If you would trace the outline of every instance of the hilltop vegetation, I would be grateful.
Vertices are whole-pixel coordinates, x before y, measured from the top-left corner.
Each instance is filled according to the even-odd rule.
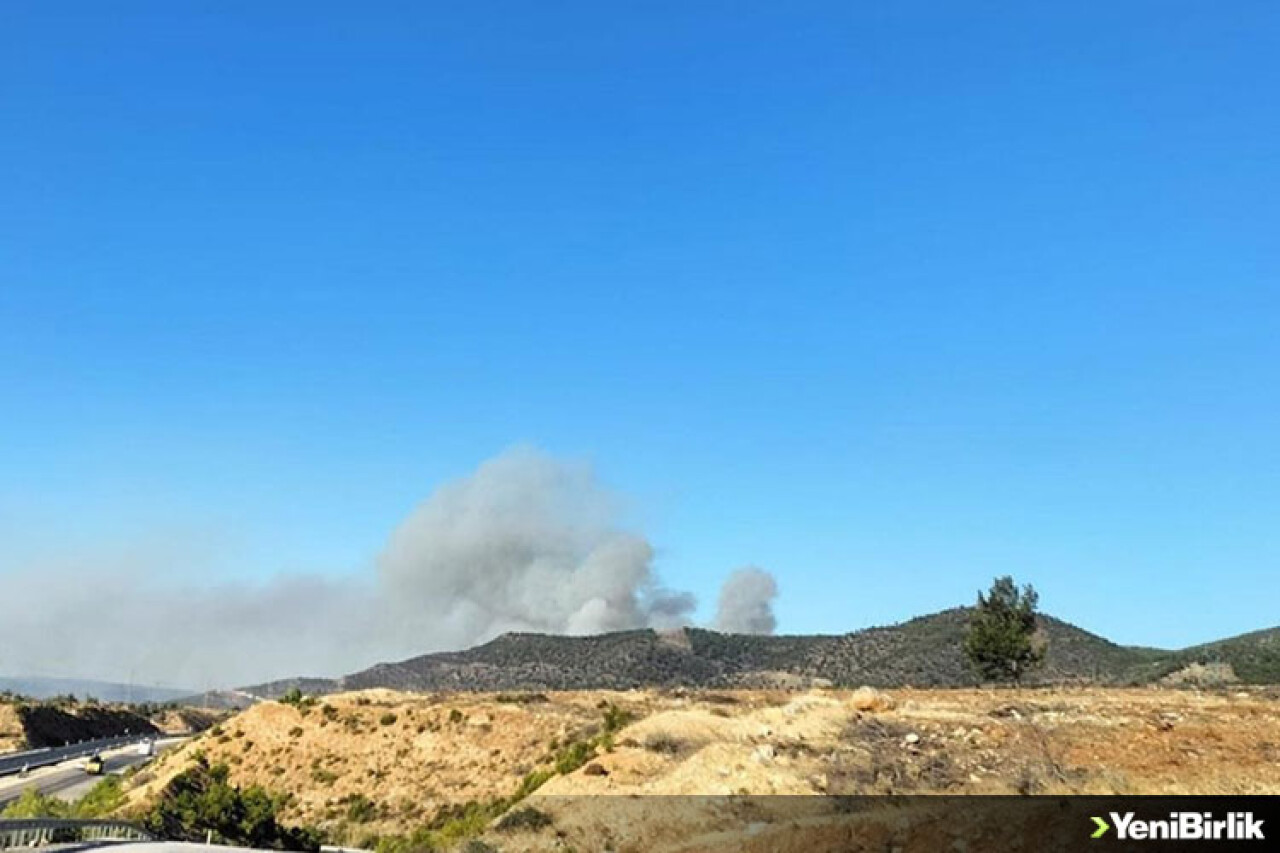
[[[672,632],[638,630],[583,637],[512,633],[466,651],[429,654],[394,663],[383,663],[337,680],[294,679],[246,688],[246,693],[275,698],[294,686],[314,694],[374,688],[416,691],[472,691],[630,689],[648,686],[722,688],[834,686],[921,687],[974,686],[977,679],[962,650],[971,609],[955,608],[890,626],[871,628],[843,635],[769,636],[726,634],[692,627]],[[1045,645],[1044,665],[1025,679],[1028,684],[1096,683],[1122,685],[1152,683],[1193,663],[1216,663],[1232,669],[1233,677],[1247,683],[1280,683],[1280,628],[1178,651],[1121,646],[1048,615],[1037,616],[1037,641]]]

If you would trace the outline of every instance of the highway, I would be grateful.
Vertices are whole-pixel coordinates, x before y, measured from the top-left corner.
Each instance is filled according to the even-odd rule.
[[[26,789],[33,788],[44,794],[70,801],[76,800],[83,796],[104,777],[87,774],[83,769],[85,758],[76,758],[57,765],[33,770],[25,777],[11,776],[0,779],[0,808],[21,796]],[[150,761],[151,757],[137,754],[136,746],[131,745],[120,749],[102,751],[106,774],[122,773],[129,767]],[[156,752],[180,742],[182,738],[169,738],[156,742]]]
[[[81,757],[130,744],[136,744],[153,738],[157,735],[145,733],[93,740],[60,746],[13,753],[0,754],[0,775],[6,775],[18,772],[24,768],[33,769],[40,767],[59,764],[69,759]]]

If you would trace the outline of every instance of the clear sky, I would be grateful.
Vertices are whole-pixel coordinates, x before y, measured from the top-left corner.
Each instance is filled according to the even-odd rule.
[[[699,594],[705,615],[727,570],[755,562],[779,576],[781,630],[838,632],[967,602],[998,573],[1036,583],[1045,609],[1120,641],[1175,646],[1280,623],[1280,10],[1274,2],[904,3],[651,3],[7,2],[0,8],[0,601],[4,574],[63,553],[83,562],[165,541],[191,551],[172,568],[235,578],[362,571],[410,509],[436,486],[517,443],[592,462],[657,549],[665,581]]]

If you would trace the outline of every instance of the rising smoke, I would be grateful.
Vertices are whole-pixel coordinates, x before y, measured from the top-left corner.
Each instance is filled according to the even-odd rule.
[[[487,461],[472,476],[440,488],[411,514],[392,537],[378,564],[381,585],[403,623],[423,632],[434,626],[446,626],[451,636],[468,641],[512,630],[585,635],[645,626],[669,626],[686,622],[694,604],[691,596],[662,589],[653,574],[653,548],[643,538],[617,528],[615,500],[596,481],[589,466],[565,463],[523,448]]]
[[[337,675],[384,660],[473,645],[507,631],[585,634],[644,627],[668,628],[690,623],[695,603],[693,595],[664,588],[654,570],[652,545],[620,525],[617,498],[599,483],[589,465],[559,460],[530,449],[514,449],[483,463],[473,474],[438,488],[394,532],[371,569],[356,577],[283,576],[261,585],[190,586],[166,583],[164,561],[124,568],[99,565],[77,570],[46,567],[0,574],[0,595],[8,615],[0,623],[0,672],[157,681],[194,687],[238,685],[293,675]],[[771,576],[756,568],[732,574],[721,594],[717,629],[767,634],[774,626],[771,604],[777,589]]]
[[[746,567],[733,572],[721,588],[717,614],[713,623],[716,630],[732,633],[757,634],[772,634],[776,627],[776,620],[772,607],[772,603],[777,594],[777,584],[772,575],[758,567]]]

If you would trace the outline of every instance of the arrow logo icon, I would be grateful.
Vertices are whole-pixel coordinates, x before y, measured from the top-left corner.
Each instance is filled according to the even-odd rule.
[[[1097,828],[1090,837],[1093,839],[1097,839],[1103,836],[1110,828],[1106,821],[1099,817],[1095,816],[1091,818],[1097,826]]]

